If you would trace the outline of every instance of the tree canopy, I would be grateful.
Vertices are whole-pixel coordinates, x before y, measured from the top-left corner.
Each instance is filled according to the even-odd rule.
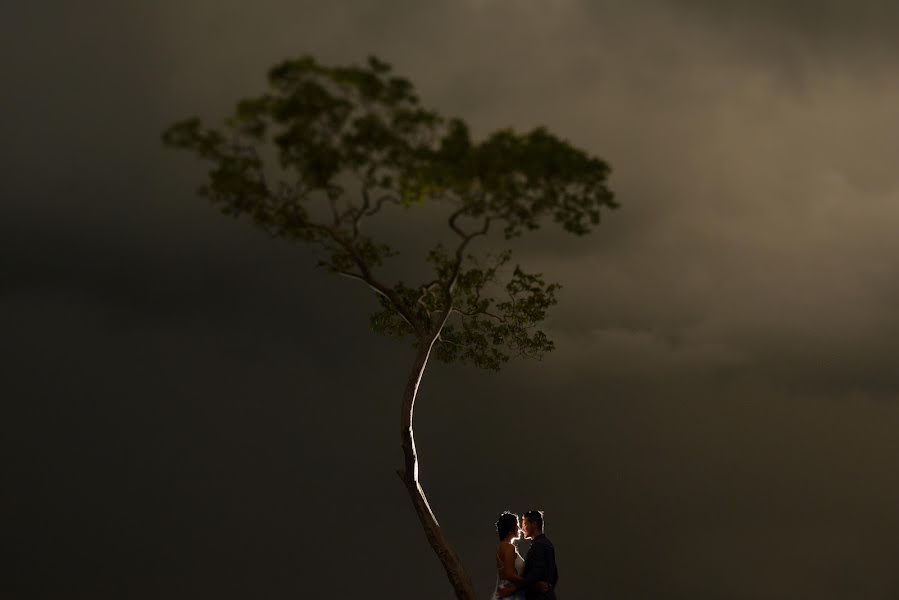
[[[575,236],[587,233],[600,221],[600,209],[617,206],[606,184],[609,168],[605,162],[539,128],[522,135],[506,128],[495,132],[480,142],[474,141],[465,122],[422,107],[410,81],[393,75],[388,64],[371,57],[366,66],[327,67],[308,56],[279,63],[268,72],[269,91],[239,102],[232,116],[219,128],[205,126],[197,117],[180,121],[164,132],[164,141],[174,147],[190,149],[213,164],[201,192],[227,214],[248,216],[273,236],[309,243],[321,250],[321,264],[332,271],[367,283],[378,295],[381,307],[370,317],[373,330],[395,336],[412,336],[419,344],[435,338],[434,357],[496,370],[513,355],[538,357],[554,346],[539,326],[559,286],[517,266],[507,270],[511,252],[479,258],[469,251],[470,242],[498,228],[507,240],[535,229],[548,218]],[[448,204],[447,226],[455,236],[454,245],[435,243],[427,256],[434,278],[414,285],[381,281],[375,271],[398,250],[366,233],[365,221],[391,205],[411,206],[427,201]]]

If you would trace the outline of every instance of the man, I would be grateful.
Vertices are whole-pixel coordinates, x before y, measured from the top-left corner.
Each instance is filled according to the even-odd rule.
[[[531,546],[526,556],[522,574],[523,580],[515,587],[505,588],[498,593],[497,597],[506,597],[511,595],[520,589],[524,591],[526,600],[556,600],[555,590],[558,580],[558,572],[555,560],[554,546],[543,533],[544,521],[544,512],[536,510],[525,512],[522,524],[525,538],[532,540]]]

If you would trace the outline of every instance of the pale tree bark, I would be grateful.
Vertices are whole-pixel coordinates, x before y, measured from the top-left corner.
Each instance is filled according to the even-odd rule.
[[[444,307],[437,319],[437,327],[431,330],[432,323],[422,323],[404,304],[395,291],[374,278],[369,265],[354,244],[355,236],[347,239],[339,234],[334,227],[323,227],[329,237],[345,250],[359,269],[359,274],[338,270],[342,274],[364,282],[388,300],[397,312],[414,331],[417,338],[416,355],[402,399],[401,412],[401,434],[404,459],[404,468],[397,471],[406,489],[430,545],[440,561],[454,590],[457,600],[475,600],[474,589],[458,555],[447,540],[431,508],[419,480],[418,461],[414,438],[413,421],[415,400],[431,351],[452,311],[453,299],[452,295],[463,259],[464,251],[473,238],[487,234],[492,218],[484,218],[483,228],[470,234],[460,229],[456,222],[463,212],[460,208],[449,218],[449,225],[461,238],[455,253],[455,259],[450,276],[442,287]],[[354,232],[358,234],[358,218],[354,223]]]
[[[475,595],[471,581],[466,573],[459,557],[446,538],[429,504],[418,477],[418,462],[414,438],[413,423],[414,402],[433,346],[437,339],[436,335],[429,338],[421,338],[408,382],[403,395],[401,421],[401,434],[405,468],[397,471],[408,493],[431,547],[441,562],[458,600],[475,600]]]

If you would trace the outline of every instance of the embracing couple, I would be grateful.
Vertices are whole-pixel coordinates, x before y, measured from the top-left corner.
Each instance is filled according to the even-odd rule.
[[[500,540],[496,553],[497,583],[492,599],[507,598],[514,600],[556,600],[555,588],[558,582],[558,572],[555,560],[554,546],[544,534],[544,515],[542,511],[533,510],[525,513],[520,524],[518,515],[510,512],[504,512],[495,523]],[[524,560],[518,553],[514,542],[520,539],[523,532],[524,537],[533,541]]]

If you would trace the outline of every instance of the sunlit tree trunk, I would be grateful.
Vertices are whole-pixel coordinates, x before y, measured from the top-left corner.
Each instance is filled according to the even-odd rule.
[[[458,600],[474,600],[475,596],[471,581],[464,569],[460,559],[445,537],[429,504],[418,477],[418,462],[414,440],[413,423],[414,405],[420,383],[426,367],[431,350],[436,339],[436,335],[430,339],[422,339],[418,347],[417,353],[403,397],[401,425],[402,446],[404,455],[404,469],[397,471],[408,493],[429,543],[442,564]]]

